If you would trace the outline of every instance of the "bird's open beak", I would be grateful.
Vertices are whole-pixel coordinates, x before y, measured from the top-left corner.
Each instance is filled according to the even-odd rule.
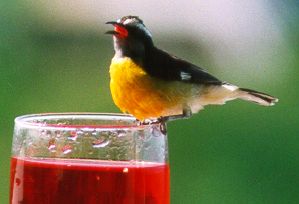
[[[128,36],[128,32],[126,28],[125,28],[123,24],[113,21],[110,21],[106,22],[106,24],[110,24],[114,26],[114,30],[112,31],[108,31],[104,33],[106,34],[110,34],[115,35],[119,37],[126,37]]]
[[[116,31],[114,29],[113,31],[109,31],[105,32],[105,34],[109,34],[114,35],[120,34]],[[114,26],[120,24],[115,21],[109,21],[104,24],[110,24]]]

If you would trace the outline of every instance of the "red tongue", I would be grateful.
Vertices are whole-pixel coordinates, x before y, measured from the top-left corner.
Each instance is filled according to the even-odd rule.
[[[120,38],[121,37],[125,37],[124,38],[128,36],[128,32],[127,29],[121,26],[117,25],[115,25],[115,29],[114,30],[119,33]]]

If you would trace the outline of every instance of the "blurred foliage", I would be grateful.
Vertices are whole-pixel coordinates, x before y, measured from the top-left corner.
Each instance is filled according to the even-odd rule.
[[[284,67],[284,58],[280,63],[281,69],[290,69],[292,74],[282,81],[272,81],[275,85],[270,88],[259,84],[258,88],[254,82],[248,86],[270,93],[279,97],[280,101],[277,106],[269,108],[262,107],[244,102],[231,102],[221,107],[209,107],[191,119],[173,122],[168,125],[171,173],[171,183],[172,203],[299,203],[299,178],[297,174],[299,170],[299,119],[298,92],[299,40],[298,15],[281,12],[285,36],[287,36],[288,50],[283,56],[289,56],[291,67]],[[14,1],[2,1],[0,10],[1,14],[0,47],[0,105],[1,109],[0,118],[0,174],[0,203],[7,203],[8,198],[10,149],[13,129],[13,120],[16,116],[30,113],[51,112],[118,112],[111,99],[109,89],[109,77],[108,68],[113,52],[111,38],[105,36],[100,32],[52,32],[47,29],[31,15],[26,6]],[[174,51],[177,55],[188,55],[196,57],[191,48],[182,50],[178,45]],[[296,2],[284,9],[299,8]],[[206,61],[207,66],[214,63]]]

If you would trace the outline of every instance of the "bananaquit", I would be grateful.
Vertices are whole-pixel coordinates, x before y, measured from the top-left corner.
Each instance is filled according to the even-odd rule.
[[[221,105],[228,101],[236,99],[240,99],[253,102],[265,106],[272,106],[278,99],[267,94],[249,89],[241,88],[232,84],[222,81],[211,75],[203,69],[195,65],[159,49],[154,45],[150,31],[146,28],[141,19],[136,16],[126,16],[116,21],[111,21],[106,23],[114,25],[114,30],[105,33],[113,35],[114,47],[115,53],[110,66],[110,87],[113,100],[122,112],[131,114],[141,121],[162,118],[169,120],[188,117],[202,109],[207,105],[213,104]]]

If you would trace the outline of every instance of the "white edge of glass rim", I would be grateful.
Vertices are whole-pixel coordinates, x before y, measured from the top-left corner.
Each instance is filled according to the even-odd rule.
[[[63,112],[59,113],[47,113],[29,114],[16,117],[14,121],[15,121],[15,127],[17,126],[30,129],[34,129],[55,130],[65,130],[69,131],[78,130],[87,130],[85,131],[92,130],[108,130],[122,129],[120,130],[137,129],[144,128],[144,125],[142,125],[138,126],[137,124],[137,120],[133,116],[128,114],[114,113],[106,113],[84,112]],[[33,123],[29,121],[35,119],[40,119],[45,118],[43,119],[67,118],[71,118],[71,117],[91,119],[101,119],[105,120],[105,119],[113,121],[116,120],[124,120],[130,122],[132,122],[132,125],[122,125],[115,127],[117,128],[99,127],[88,127],[88,125],[85,126],[87,127],[73,127],[61,126],[63,127],[56,126],[58,127],[52,126],[47,126],[47,124],[39,123],[41,124],[33,124]],[[152,126],[150,125],[145,125],[146,126]]]

